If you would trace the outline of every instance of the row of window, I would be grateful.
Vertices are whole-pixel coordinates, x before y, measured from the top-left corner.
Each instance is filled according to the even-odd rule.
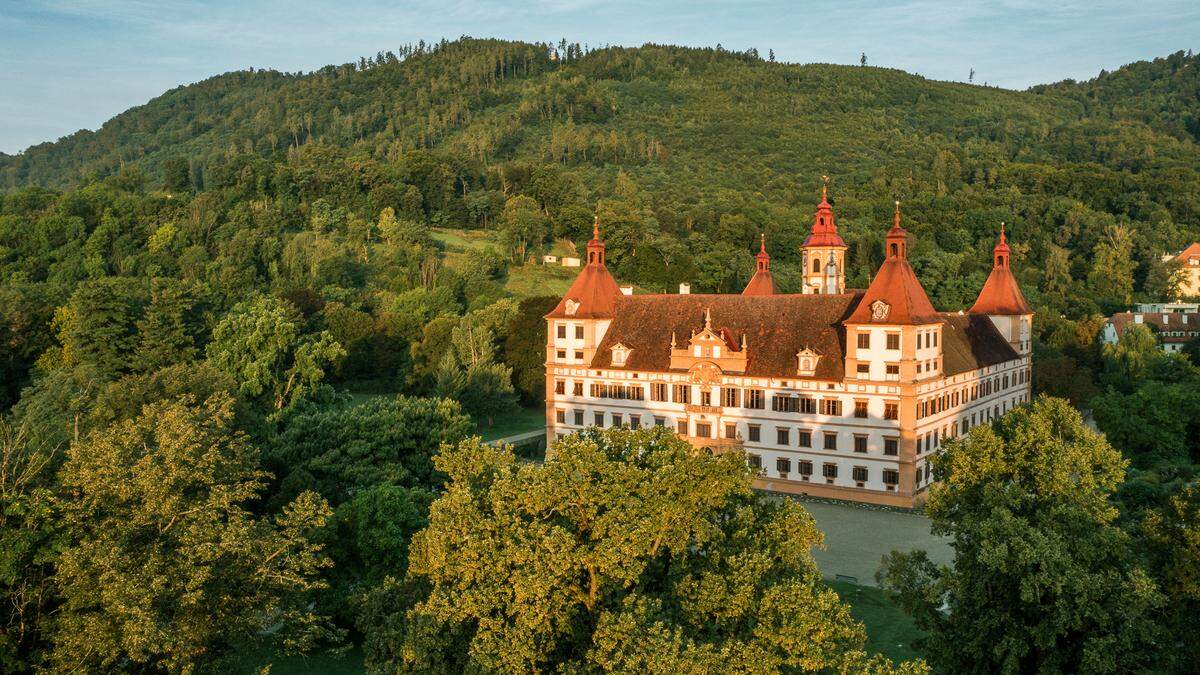
[[[865,466],[854,466],[851,470],[851,479],[861,488],[870,480],[870,468]],[[797,474],[802,481],[807,481],[811,479],[814,469],[813,462],[809,460],[795,460]],[[882,481],[888,490],[894,490],[899,481],[899,473],[897,469],[885,468],[882,471]],[[832,462],[824,462],[822,466],[822,471],[821,475],[827,483],[831,484],[838,478],[839,468],[837,464]],[[777,458],[776,463],[776,470],[780,478],[787,479],[792,471],[793,460],[789,458]],[[747,453],[747,462],[752,468],[764,472],[761,456],[753,453]]]
[[[565,324],[558,324],[556,327],[556,335],[558,339],[566,339],[568,334],[568,326]],[[584,327],[581,325],[574,325],[574,335],[575,339],[580,340],[584,339]]]
[[[938,335],[936,331],[922,331],[917,333],[917,348],[936,347],[938,343]],[[901,344],[901,334],[897,332],[889,332],[885,334],[885,348],[888,350],[900,350]],[[872,332],[859,332],[857,336],[857,340],[856,344],[859,349],[871,349],[872,337]]]
[[[981,397],[985,397],[999,391],[1009,388],[1010,384],[1010,377],[1007,373],[976,383],[969,387],[965,386],[936,396],[918,401],[917,408],[917,414],[918,420],[974,401]],[[1017,386],[1026,384],[1029,380],[1029,372],[1027,368],[1017,372],[1011,379],[1011,384]]]
[[[1018,404],[1028,401],[1028,394],[1019,394],[1008,401],[1004,401],[995,405],[991,408],[972,413],[969,419],[965,418],[959,421],[925,433],[917,438],[917,454],[937,449],[942,441],[965,435],[976,426],[989,423],[1006,413]]]
[[[703,438],[715,438],[712,422],[696,420],[693,429],[689,428],[689,421],[685,418],[676,420],[675,427],[678,434]],[[742,440],[752,443],[762,443],[762,426],[758,424],[746,424],[746,438],[741,437],[737,423],[725,423],[723,438]],[[626,423],[626,414],[617,412],[607,413],[598,410],[593,413],[592,424],[598,427],[621,426]],[[800,428],[795,430],[795,446],[802,448],[814,448],[813,430]],[[786,447],[793,446],[792,427],[775,427],[775,444]],[[822,448],[833,452],[839,450],[839,434],[835,432],[821,432]],[[853,452],[864,454],[869,452],[869,435],[855,434],[853,438]],[[882,451],[883,455],[894,456],[898,454],[898,438],[885,436]],[[571,420],[575,426],[585,426],[585,413],[581,410],[573,410]],[[642,414],[628,414],[628,425],[632,428],[642,427]],[[555,421],[560,424],[567,424],[567,411],[558,408]],[[653,424],[657,426],[666,426],[667,420],[662,416],[652,416]]]
[[[771,409],[776,412],[782,412],[831,416],[843,416],[844,410],[842,398],[816,398],[809,396],[771,395]],[[764,390],[723,387],[719,389],[720,405],[724,407],[743,407],[749,409],[763,409],[766,396]],[[638,384],[592,383],[589,390],[590,397],[633,400],[644,400],[644,387]],[[650,383],[650,401],[692,404],[692,384],[674,384]],[[853,412],[855,418],[869,418],[869,401],[855,398]],[[896,420],[899,415],[899,402],[889,401],[884,403],[883,419]],[[698,404],[704,406],[713,406],[713,391],[701,390]],[[567,387],[566,380],[555,380],[555,394],[565,395]],[[572,383],[572,396],[583,396],[582,382],[576,381]]]

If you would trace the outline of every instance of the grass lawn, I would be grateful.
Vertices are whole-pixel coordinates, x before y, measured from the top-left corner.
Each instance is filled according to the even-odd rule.
[[[538,296],[563,296],[580,271],[580,268],[570,268],[552,265],[528,264],[520,267],[513,266],[508,269],[505,289],[513,295],[520,298]]]
[[[487,427],[484,419],[476,428],[475,433],[479,435],[486,441],[493,440],[516,434],[537,430],[544,429],[545,425],[545,409],[540,408],[521,408],[511,414],[496,418],[492,427]]]
[[[862,586],[842,581],[829,581],[828,583],[851,608],[851,614],[865,625],[867,633],[867,653],[880,652],[896,662],[921,657],[914,646],[915,640],[923,634],[908,616],[885,596],[882,590],[874,587]]]

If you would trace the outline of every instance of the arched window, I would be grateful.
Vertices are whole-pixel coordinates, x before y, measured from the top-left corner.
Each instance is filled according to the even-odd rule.
[[[813,273],[820,273],[821,269],[820,260],[814,256],[813,265]]]
[[[898,255],[898,245],[894,243],[890,245],[891,255],[894,256]]]
[[[1002,256],[997,256],[997,263],[999,267],[1004,267],[1005,265],[1005,260],[1004,256],[1000,255]]]

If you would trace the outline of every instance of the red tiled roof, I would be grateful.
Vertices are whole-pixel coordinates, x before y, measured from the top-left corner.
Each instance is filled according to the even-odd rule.
[[[1143,324],[1157,328],[1160,339],[1165,343],[1174,344],[1181,344],[1186,343],[1200,334],[1200,313],[1140,313],[1125,312],[1112,315],[1108,320],[1116,331],[1119,339],[1130,325],[1136,325],[1135,316],[1140,314]],[[1184,335],[1171,335],[1180,332]]]
[[[775,295],[777,291],[773,278],[769,270],[758,270],[754,274],[742,293],[742,295],[749,296]]]
[[[1173,258],[1174,260],[1186,261],[1195,258],[1200,258],[1200,242],[1196,242],[1186,248]]]
[[[974,314],[1011,315],[1032,314],[1031,310],[1026,302],[1015,278],[1008,267],[994,267],[980,293],[977,300],[967,312]]]
[[[770,257],[765,248],[765,235],[760,235],[760,251],[756,256],[756,271],[743,291],[742,295],[774,295],[777,291],[769,267]]]
[[[556,307],[545,318],[604,318],[612,316],[616,298],[622,295],[620,289],[605,265],[605,244],[600,238],[598,217],[593,226],[593,238],[587,243],[587,263]],[[570,300],[579,304],[573,312],[567,313],[567,304]]]
[[[670,342],[673,331],[678,342],[685,344],[690,334],[703,328],[705,309],[709,310],[714,329],[728,336],[727,341],[740,346],[742,335],[746,337],[748,361],[745,374],[751,376],[797,377],[796,354],[806,346],[821,354],[814,379],[841,381],[844,374],[845,332],[841,324],[861,296],[857,294],[829,295],[805,295],[793,294],[764,296],[683,294],[621,296],[616,300],[615,316],[589,367],[611,369],[611,347],[620,343],[632,349],[622,370],[666,373],[670,365]]]
[[[865,324],[872,323],[891,325],[906,325],[936,323],[940,320],[928,297],[907,260],[907,233],[900,225],[899,201],[897,203],[894,224],[886,236],[886,258],[848,322]],[[876,321],[872,305],[881,301],[887,305],[886,315]]]
[[[1025,300],[1017,282],[1011,271],[1011,251],[1006,241],[1003,222],[1001,224],[999,239],[994,249],[994,266],[974,305],[967,311],[972,314],[1011,315],[1031,314],[1032,312]]]

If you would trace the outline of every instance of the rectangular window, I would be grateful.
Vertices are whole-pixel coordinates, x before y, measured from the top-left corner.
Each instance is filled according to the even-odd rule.
[[[823,463],[823,471],[822,475],[827,479],[835,479],[838,474],[838,468],[836,463]]]
[[[801,476],[806,478],[812,475],[812,462],[807,460],[800,460],[798,463],[798,472]]]
[[[791,396],[781,395],[772,396],[772,410],[778,412],[791,412],[793,413],[798,411],[798,403],[799,399]]]
[[[750,409],[763,409],[765,398],[763,390],[757,389],[747,389],[744,396],[745,400],[744,407]]]
[[[820,401],[820,410],[822,415],[837,416],[842,416],[842,401],[838,399],[827,398]]]
[[[854,417],[859,418],[868,418],[868,401],[864,400],[856,400],[855,403]]]
[[[900,371],[899,364],[886,364],[886,374],[892,376],[898,376]]]
[[[938,343],[938,332],[934,332],[930,334],[933,339],[933,347],[937,347]]]
[[[738,407],[740,397],[739,394],[740,390],[732,387],[727,387],[722,389],[722,405],[726,407]]]
[[[732,439],[737,438],[737,424],[725,424],[725,438]]]
[[[870,332],[860,332],[857,336],[857,347],[860,349],[870,349]]]
[[[654,426],[659,427],[663,427],[667,426],[667,418],[656,415],[654,417]]]
[[[555,328],[557,328],[556,332],[557,338],[561,339],[565,339],[567,336],[567,328],[565,324],[560,324]]]
[[[575,326],[575,338],[579,340],[584,339],[584,326]]]
[[[799,400],[799,412],[805,414],[815,414],[817,409],[817,403],[815,399],[803,395]]]
[[[776,464],[778,473],[781,475],[786,475],[790,472],[791,468],[791,460],[788,458],[778,458]]]
[[[701,391],[701,397],[700,404],[709,408],[712,404],[712,397],[710,391]]]
[[[684,436],[688,436],[688,423],[686,419],[682,419],[677,421],[676,425],[677,433]]]
[[[883,481],[886,485],[895,486],[898,482],[899,475],[897,470],[893,469],[884,469],[883,474]]]
[[[573,413],[574,421],[574,425],[579,426],[584,426],[584,412],[581,410],[574,410]]]
[[[868,437],[863,435],[856,435],[854,438],[854,452],[859,453],[867,453],[868,449]]]
[[[829,450],[837,450],[837,433],[833,432],[824,432],[824,449]]]
[[[868,468],[861,466],[855,466],[852,470],[852,477],[855,482],[860,484],[867,482],[868,478]]]
[[[565,355],[567,354],[566,350],[560,349],[556,351],[556,360],[566,360],[567,356]]]
[[[641,428],[641,420],[640,415],[636,414],[630,414],[630,428]]]
[[[583,383],[579,381],[573,383],[573,396],[583,396]]]
[[[578,350],[574,352],[574,356],[575,360],[583,361],[584,357],[584,352],[582,351],[578,351]]]
[[[612,426],[617,427],[622,426],[623,422],[623,417],[621,413],[612,413]]]
[[[790,440],[789,429],[784,427],[777,427],[777,444],[780,445],[786,446],[790,444]]]
[[[857,363],[856,366],[856,370],[859,375],[869,375],[870,369],[870,363]]]
[[[554,390],[556,394],[565,394],[565,380],[556,380]]]
[[[898,420],[898,402],[885,402],[885,411],[884,418],[888,420]]]
[[[889,350],[900,350],[900,335],[897,333],[888,333],[886,340],[886,348]]]
[[[675,403],[689,404],[691,401],[690,392],[691,394],[691,385],[685,384],[676,384],[672,386],[672,398]]]
[[[761,470],[762,466],[762,460],[761,456],[753,453],[747,453],[747,463],[752,469]]]
[[[884,438],[884,455],[895,456],[898,454],[898,439],[894,438]]]
[[[712,438],[711,424],[706,422],[696,422],[696,437],[709,438]]]
[[[604,413],[600,412],[596,412],[594,415],[594,425],[598,427],[604,427]]]
[[[566,415],[565,414],[565,410],[556,410],[556,422],[560,424],[565,424]]]
[[[811,448],[812,435],[810,430],[800,429],[798,432],[798,443],[799,447]]]
[[[667,385],[664,383],[651,383],[651,400],[662,402],[667,400]]]
[[[748,440],[751,442],[760,442],[760,426],[755,424],[751,424],[747,426],[748,430]]]

